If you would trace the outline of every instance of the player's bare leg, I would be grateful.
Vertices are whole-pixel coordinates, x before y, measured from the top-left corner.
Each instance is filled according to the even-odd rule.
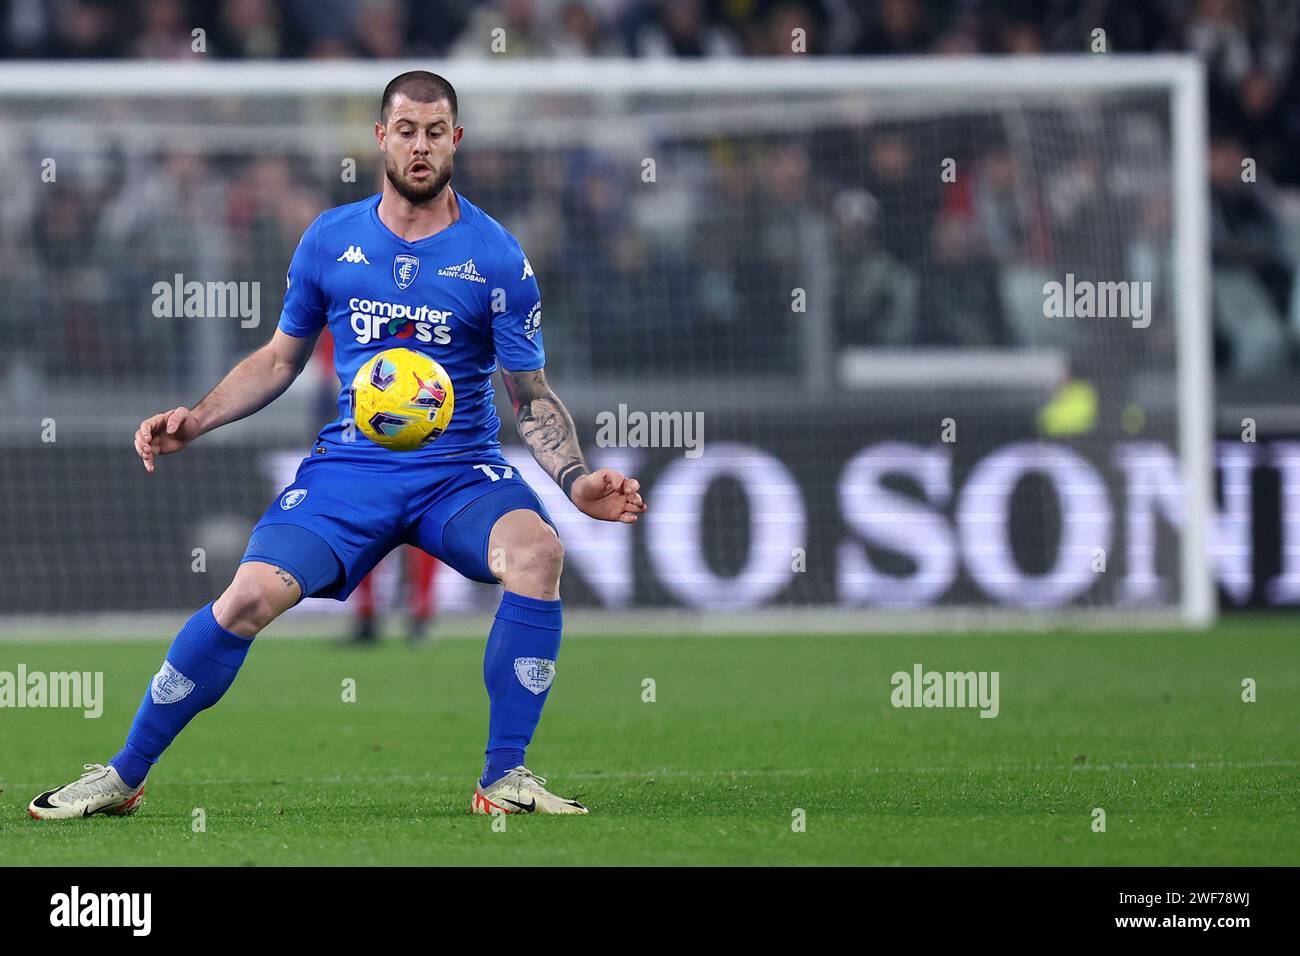
[[[489,541],[489,563],[506,591],[541,600],[556,600],[559,596],[559,584],[563,568],[564,548],[554,529],[534,511],[520,509],[506,513],[494,524]]]
[[[554,660],[559,643],[560,621],[559,584],[563,566],[564,549],[553,528],[535,511],[521,509],[506,513],[494,523],[489,540],[489,564],[506,590],[485,654],[484,673],[491,701],[487,766],[472,799],[471,810],[476,813],[542,813],[583,814],[588,811],[580,802],[552,794],[541,785],[546,782],[523,766],[522,758],[554,676]]]
[[[29,814],[36,819],[85,818],[96,814],[127,815],[137,810],[143,794],[146,775],[159,754],[198,712],[215,704],[230,686],[256,634],[301,598],[301,587],[291,574],[278,567],[256,561],[241,564],[232,582],[218,600],[195,614],[177,636],[159,672],[155,675],[130,731],[125,748],[107,764],[87,764],[80,779],[36,796],[29,805]]]
[[[240,565],[231,583],[213,605],[213,613],[217,623],[227,630],[242,637],[251,639],[281,614],[296,605],[301,598],[301,587],[293,576],[281,568],[261,562],[250,561]]]

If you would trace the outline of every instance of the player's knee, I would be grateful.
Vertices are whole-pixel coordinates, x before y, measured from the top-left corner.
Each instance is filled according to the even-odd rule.
[[[563,568],[564,547],[552,529],[539,521],[537,526],[524,534],[511,544],[507,558],[507,577],[543,586],[557,585]]]
[[[548,527],[539,534],[540,541],[535,546],[538,566],[546,580],[558,582],[562,572],[564,557],[564,546],[556,534]]]
[[[269,624],[285,609],[282,600],[278,600],[273,584],[253,576],[236,575],[234,580],[214,605],[213,612],[218,624],[232,633],[245,637],[253,637]]]

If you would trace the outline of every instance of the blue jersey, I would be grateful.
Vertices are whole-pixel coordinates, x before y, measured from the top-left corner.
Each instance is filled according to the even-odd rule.
[[[292,259],[279,329],[298,338],[316,333],[327,323],[333,336],[335,368],[341,382],[339,417],[320,432],[319,444],[346,445],[349,453],[417,461],[480,454],[498,449],[500,421],[495,411],[492,377],[498,363],[514,372],[544,367],[540,293],[532,269],[514,237],[487,214],[458,194],[460,218],[440,233],[411,243],[398,237],[381,222],[377,212],[380,195],[325,211],[306,230]],[[438,439],[418,451],[394,452],[368,441],[358,430],[346,429],[351,413],[348,390],[358,369],[377,352],[401,346],[427,354],[446,370],[453,384],[455,406],[451,424]]]

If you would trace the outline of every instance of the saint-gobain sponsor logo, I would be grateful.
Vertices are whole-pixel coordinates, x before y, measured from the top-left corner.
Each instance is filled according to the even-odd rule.
[[[470,259],[463,263],[438,269],[438,276],[463,279],[482,284],[486,283],[486,278],[477,271],[474,261]]]
[[[74,928],[81,927],[128,927],[135,937],[148,936],[151,931],[152,896],[149,892],[135,893],[82,892],[78,885],[73,885],[68,893],[56,893],[51,898],[50,925],[54,927]]]

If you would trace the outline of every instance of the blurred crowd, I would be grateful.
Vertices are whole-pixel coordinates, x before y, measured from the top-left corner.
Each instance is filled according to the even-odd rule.
[[[818,340],[809,323],[825,322],[825,347],[997,347],[1028,344],[1078,347],[1092,326],[1044,321],[1042,284],[1065,273],[1101,281],[1131,274],[1167,280],[1171,199],[1159,112],[1143,96],[1086,119],[1048,105],[1015,113],[1021,139],[1013,149],[999,109],[871,122],[829,119],[801,138],[737,128],[670,133],[652,148],[662,171],[656,185],[640,182],[640,160],[585,142],[523,145],[473,129],[457,159],[455,187],[518,234],[537,272],[546,302],[546,337],[556,370],[584,373],[802,373]],[[262,342],[280,307],[284,270],[298,238],[321,209],[371,195],[381,180],[376,153],[360,154],[355,182],[340,178],[336,148],[308,155],[183,147],[141,162],[98,137],[93,151],[62,161],[57,189],[20,179],[0,200],[0,280],[7,288],[0,326],[16,325],[7,339],[35,352],[48,371],[205,381],[221,373],[221,366]],[[262,327],[242,329],[234,322],[155,322],[155,284],[177,276],[261,283]],[[232,99],[223,103],[225,123],[257,105]],[[159,120],[159,106],[133,101],[135,120]],[[32,143],[22,165],[34,165],[50,144]],[[951,183],[939,178],[945,159],[962,172]],[[31,325],[29,316],[54,312],[64,320]],[[278,126],[267,141],[278,145],[286,130]]]
[[[1241,138],[1249,150],[1279,181],[1300,185],[1300,58],[1296,57],[1300,4],[1288,0],[789,0],[0,0],[0,58],[113,59],[243,59],[451,57],[683,57],[935,54],[1022,54],[1096,51],[1096,30],[1105,30],[1104,49],[1120,53],[1193,51],[1208,63],[1215,125]],[[505,47],[493,46],[493,30],[504,27]],[[194,30],[203,30],[202,52],[196,52]]]
[[[956,136],[951,123],[899,122],[836,128],[797,142],[768,138],[671,143],[696,170],[690,201],[676,207],[655,195],[649,216],[613,157],[585,147],[547,153],[478,148],[457,168],[457,188],[522,235],[548,297],[548,330],[592,369],[616,371],[649,355],[656,364],[761,370],[788,366],[802,334],[783,305],[795,286],[832,305],[834,341],[842,345],[1004,345],[1030,342],[1041,328],[1041,279],[1069,269],[1081,276],[1160,275],[1170,236],[1169,187],[1149,180],[1170,162],[1154,145],[1166,135],[1145,103],[1086,128],[1058,129],[1059,117],[1030,115],[1028,140],[1012,143],[996,114],[966,118]],[[1193,51],[1207,63],[1211,111],[1210,188],[1215,274],[1216,354],[1220,368],[1246,376],[1285,372],[1300,358],[1300,214],[1296,197],[1300,182],[1300,4],[1279,0],[506,0],[0,0],[0,57],[82,59],[502,57],[699,57],[1088,52],[1100,42],[1111,52]],[[365,168],[351,187],[286,158],[229,159],[185,154],[164,157],[150,171],[101,169],[96,185],[39,194],[23,209],[44,265],[16,273],[0,255],[0,280],[67,298],[65,355],[121,370],[136,345],[94,319],[109,288],[122,289],[121,269],[137,271],[141,289],[160,273],[254,276],[274,290],[298,235],[320,208],[374,191],[376,171]],[[656,332],[641,350],[615,344],[597,331],[610,323]],[[939,186],[932,170],[949,155],[967,172],[952,189]],[[220,209],[227,229],[211,228],[212,209]],[[492,46],[497,27],[505,27],[505,50]],[[58,282],[63,269],[78,271],[76,283]],[[178,325],[169,335],[197,334]]]

